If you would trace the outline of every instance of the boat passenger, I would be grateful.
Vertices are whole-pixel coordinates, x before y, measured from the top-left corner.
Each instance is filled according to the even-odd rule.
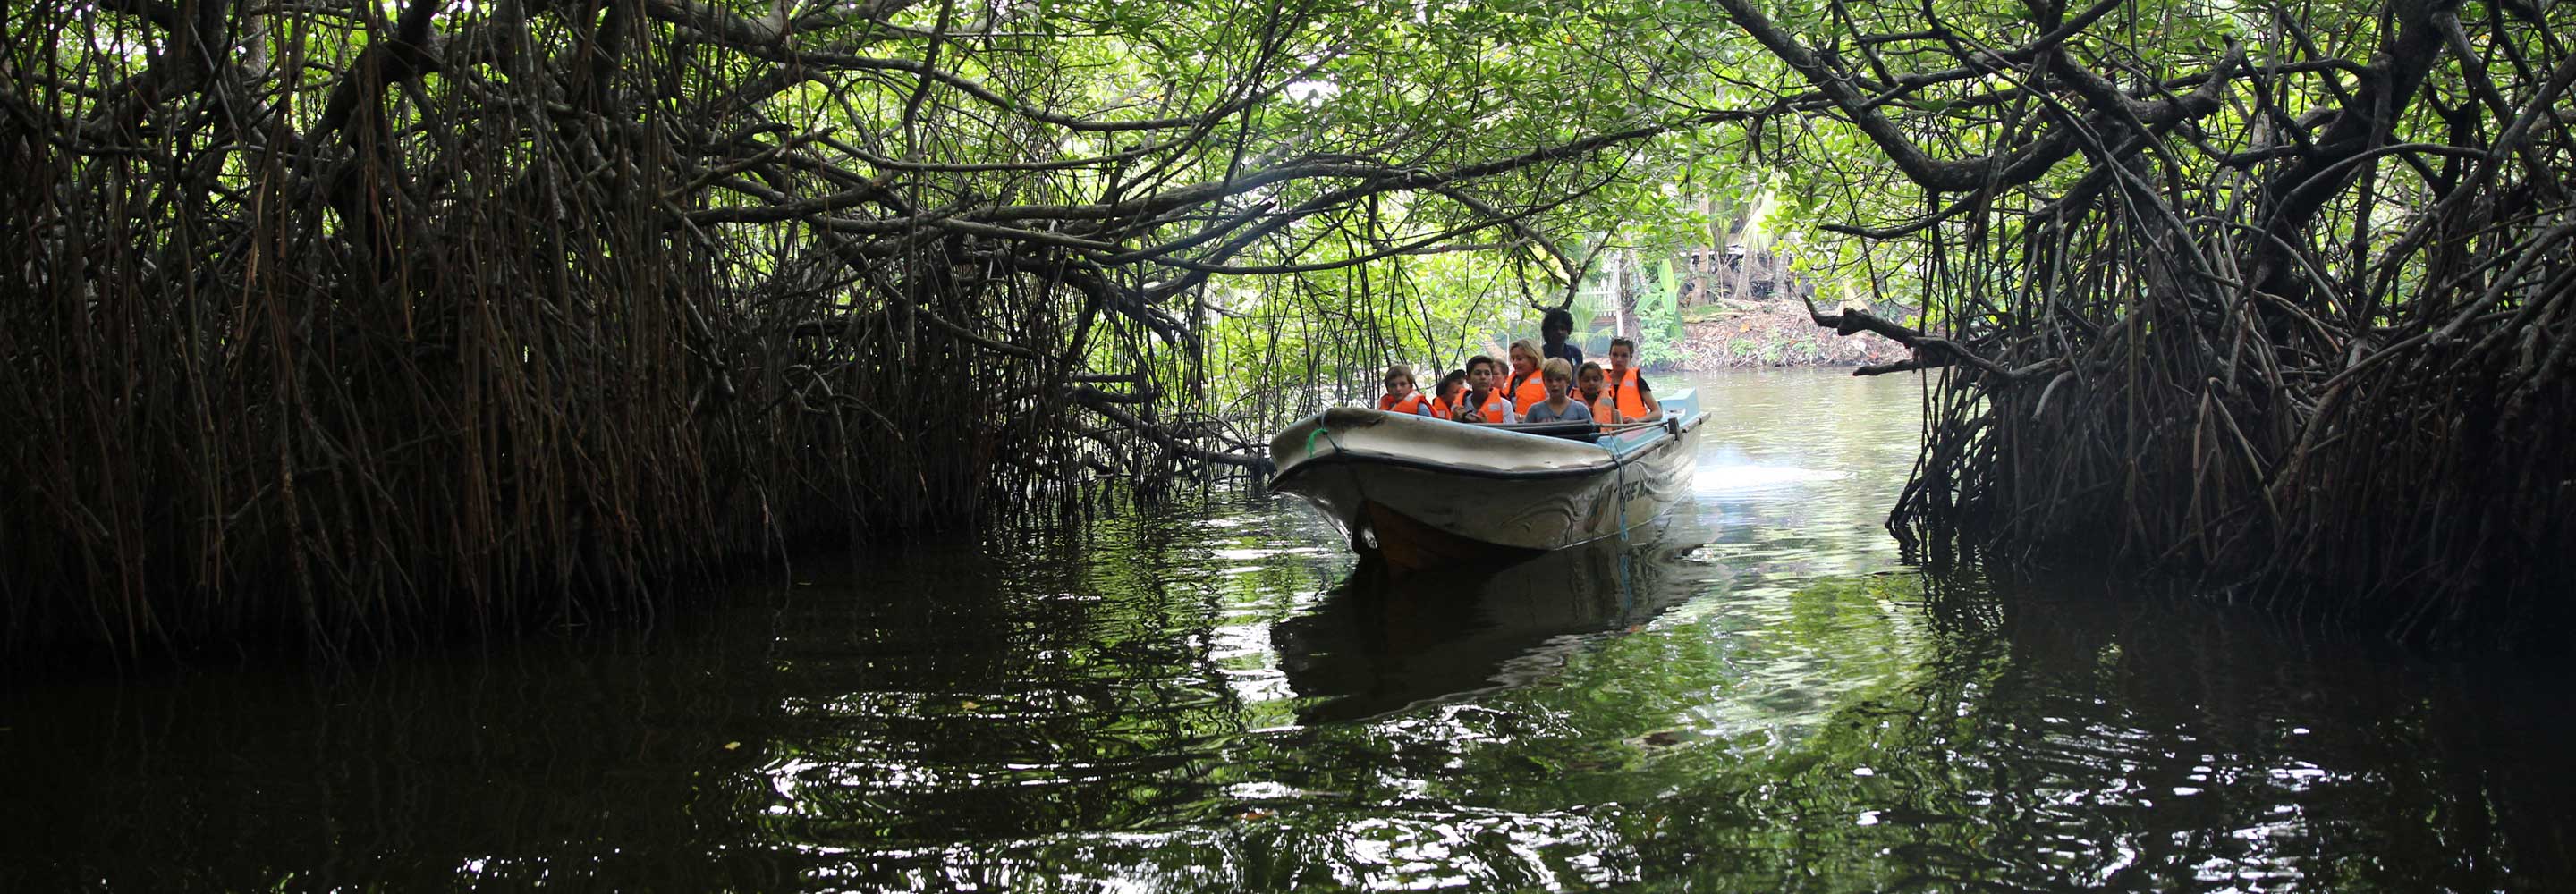
[[[1662,411],[1646,380],[1633,364],[1636,348],[1636,342],[1624,336],[1612,339],[1610,350],[1612,366],[1607,372],[1605,387],[1611,396],[1621,419],[1628,421],[1650,421],[1661,417]]]
[[[1429,401],[1416,391],[1415,379],[1409,365],[1395,364],[1387,368],[1384,379],[1385,394],[1378,401],[1377,410],[1430,417]]]
[[[1463,370],[1453,370],[1440,379],[1436,388],[1436,394],[1431,403],[1432,415],[1436,418],[1453,421],[1464,408],[1463,401],[1467,386],[1467,373]]]
[[[1456,421],[1482,423],[1509,423],[1518,421],[1518,417],[1509,399],[1496,387],[1500,363],[1488,356],[1478,355],[1469,360],[1466,368],[1469,391],[1462,397],[1464,407],[1455,417]]]
[[[1544,314],[1541,329],[1543,343],[1540,352],[1543,358],[1562,358],[1578,368],[1586,361],[1580,348],[1567,342],[1574,328],[1573,319],[1567,310],[1559,308],[1549,310]]]
[[[1605,372],[1597,361],[1584,361],[1577,370],[1575,398],[1589,406],[1594,422],[1607,426],[1619,423],[1623,420],[1616,408],[1616,404],[1605,389]]]
[[[1530,406],[1547,397],[1539,369],[1542,359],[1537,344],[1525,338],[1510,344],[1508,353],[1512,371],[1503,388],[1503,393],[1512,401],[1515,412],[1526,418]]]
[[[1573,380],[1572,367],[1562,358],[1550,358],[1543,364],[1541,378],[1546,395],[1545,399],[1533,405],[1525,418],[1530,422],[1591,422],[1593,418],[1586,403],[1571,399]]]

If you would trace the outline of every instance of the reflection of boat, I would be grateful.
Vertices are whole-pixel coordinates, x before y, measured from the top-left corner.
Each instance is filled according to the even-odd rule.
[[[1612,536],[1651,520],[1688,491],[1699,427],[1706,420],[1691,389],[1662,399],[1665,420],[1594,437],[1589,426],[1483,426],[1353,408],[1333,408],[1285,429],[1269,445],[1277,469],[1272,488],[1308,498],[1349,535],[1355,551],[1380,557],[1394,570],[1409,571],[1513,558]]]
[[[1364,561],[1309,612],[1275,624],[1271,635],[1289,686],[1308,704],[1298,712],[1309,723],[1376,715],[1426,701],[1537,681],[1562,665],[1562,655],[1580,641],[1575,636],[1642,623],[1687,593],[1687,588],[1658,585],[1651,549],[1609,539],[1551,553],[1497,570],[1454,571],[1393,575],[1380,563]]]

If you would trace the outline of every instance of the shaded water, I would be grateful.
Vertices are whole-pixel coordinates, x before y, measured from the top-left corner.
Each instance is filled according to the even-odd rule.
[[[448,890],[472,884],[602,890],[1708,889],[2546,890],[2569,884],[2572,715],[2562,672],[2435,662],[2208,603],[2120,593],[2097,579],[1930,579],[1908,567],[1879,523],[1915,452],[1913,384],[1800,371],[1702,377],[1712,411],[1693,502],[1675,510],[1652,541],[1569,551],[1474,579],[1383,581],[1359,571],[1302,504],[1261,499],[1106,525],[1083,542],[921,550],[796,569],[651,630],[544,638],[487,652],[402,661],[342,679],[216,672],[157,682],[0,688],[0,890]]]

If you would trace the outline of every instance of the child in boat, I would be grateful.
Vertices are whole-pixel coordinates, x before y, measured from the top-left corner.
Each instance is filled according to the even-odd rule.
[[[1467,386],[1467,373],[1463,370],[1453,370],[1440,379],[1436,388],[1436,394],[1431,404],[1432,416],[1446,420],[1455,420],[1460,412],[1464,411],[1463,400]]]
[[[1504,394],[1513,404],[1514,411],[1523,417],[1527,417],[1530,407],[1546,397],[1539,366],[1542,360],[1537,344],[1526,338],[1510,344],[1508,354],[1512,371],[1502,388]]]
[[[1623,421],[1616,408],[1616,403],[1605,390],[1605,371],[1597,361],[1584,361],[1577,370],[1575,399],[1585,404],[1590,408],[1593,420],[1598,424],[1608,426]]]
[[[1477,355],[1469,360],[1466,368],[1469,391],[1461,398],[1465,404],[1455,417],[1456,421],[1482,423],[1509,423],[1519,421],[1510,400],[1498,390],[1496,381],[1499,363],[1489,356]]]
[[[1633,366],[1636,348],[1635,340],[1619,336],[1611,341],[1610,354],[1612,365],[1605,375],[1605,389],[1623,421],[1650,421],[1660,418],[1662,411],[1642,373]]]
[[[1383,381],[1385,392],[1378,401],[1377,410],[1430,417],[1429,403],[1416,389],[1415,379],[1409,365],[1395,364],[1388,367]]]
[[[1574,375],[1571,367],[1563,358],[1549,358],[1542,367],[1541,377],[1546,398],[1532,405],[1525,417],[1528,422],[1592,422],[1592,417],[1589,406],[1570,397]]]

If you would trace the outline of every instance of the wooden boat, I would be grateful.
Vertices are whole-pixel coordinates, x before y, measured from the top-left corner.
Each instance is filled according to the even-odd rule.
[[[1357,408],[1332,408],[1279,432],[1269,445],[1276,468],[1270,487],[1309,499],[1349,537],[1354,550],[1404,571],[1513,560],[1626,532],[1645,525],[1689,490],[1699,428],[1706,420],[1691,389],[1661,399],[1665,418],[1601,434],[1592,424],[1477,425]]]

